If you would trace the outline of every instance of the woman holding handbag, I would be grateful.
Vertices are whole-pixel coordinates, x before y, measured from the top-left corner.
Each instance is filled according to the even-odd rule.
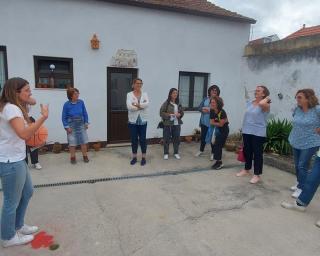
[[[176,159],[180,159],[179,150],[180,140],[180,136],[182,120],[181,120],[184,114],[182,107],[179,103],[178,92],[177,88],[171,88],[169,92],[167,100],[163,103],[160,109],[160,115],[163,121],[164,128],[163,129],[164,151],[164,159],[168,161],[169,155],[169,149],[170,139],[173,143],[174,152],[174,156]]]

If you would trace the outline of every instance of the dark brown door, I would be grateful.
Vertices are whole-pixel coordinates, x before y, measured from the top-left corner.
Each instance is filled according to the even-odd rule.
[[[125,68],[119,68],[107,67],[107,88],[108,98],[108,128],[107,133],[108,143],[126,142],[130,140],[130,137],[128,127],[128,113],[126,103],[126,94],[132,90],[132,83],[133,79],[137,78],[137,69]]]

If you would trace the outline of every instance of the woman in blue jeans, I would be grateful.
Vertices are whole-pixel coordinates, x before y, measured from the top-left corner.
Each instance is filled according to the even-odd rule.
[[[307,207],[313,198],[320,184],[320,151],[318,151],[317,155],[314,162],[313,167],[306,177],[303,190],[295,202],[291,203],[287,202],[282,202],[281,206],[287,209],[290,209],[300,211],[305,211]],[[320,220],[316,221],[316,226],[320,227]]]
[[[304,188],[305,179],[307,175],[311,158],[316,153],[319,148],[320,144],[320,137],[319,133],[320,129],[320,108],[319,103],[314,91],[311,89],[302,89],[297,92],[296,95],[297,106],[293,114],[293,128],[289,136],[289,141],[293,149],[294,158],[297,180],[297,187],[295,191],[291,196],[297,199]]]
[[[26,151],[26,147],[25,140],[29,139],[39,128],[48,117],[48,106],[41,106],[41,117],[33,123],[30,122],[27,110],[24,106],[30,100],[31,92],[29,84],[27,81],[21,78],[11,78],[5,83],[0,100],[0,175],[3,192],[3,203],[1,217],[1,234],[2,246],[7,247],[17,245],[25,244],[33,240],[33,233],[38,232],[38,227],[34,226],[29,226],[24,223],[24,219],[28,204],[33,192],[33,188],[27,165],[25,161]]]
[[[140,142],[141,151],[142,155],[140,164],[142,166],[146,165],[146,156],[147,146],[146,135],[147,127],[148,109],[149,101],[147,93],[142,91],[143,82],[141,78],[137,78],[133,80],[132,91],[128,93],[126,101],[128,112],[128,127],[130,132],[132,152],[132,158],[130,162],[131,165],[135,165],[137,162],[137,157],[138,145]]]

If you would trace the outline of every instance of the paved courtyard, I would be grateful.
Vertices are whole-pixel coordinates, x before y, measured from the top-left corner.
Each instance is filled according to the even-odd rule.
[[[225,168],[218,171],[210,170],[209,153],[199,158],[193,157],[198,147],[196,143],[187,144],[181,143],[181,160],[169,159],[168,161],[162,160],[162,147],[158,145],[149,146],[148,164],[144,167],[137,165],[133,167],[129,166],[130,147],[107,148],[99,152],[89,152],[90,163],[86,164],[80,161],[75,166],[69,165],[69,157],[68,153],[40,155],[40,161],[44,168],[40,171],[31,169],[34,185],[53,185],[36,188],[27,214],[26,223],[39,225],[41,230],[54,237],[54,241],[61,246],[53,252],[46,248],[34,249],[29,245],[6,249],[0,248],[0,256],[45,256],[49,255],[66,256],[102,256],[106,255],[115,256],[213,256],[274,256],[315,256],[320,254],[320,229],[313,224],[320,216],[320,198],[318,194],[305,213],[292,212],[281,208],[279,203],[290,198],[289,187],[295,183],[294,175],[266,166],[264,171],[263,182],[258,185],[248,184],[250,177],[238,178],[234,174],[242,167],[235,159],[235,153],[224,152]]]

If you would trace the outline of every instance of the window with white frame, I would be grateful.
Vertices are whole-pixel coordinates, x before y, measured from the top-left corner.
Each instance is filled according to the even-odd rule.
[[[207,73],[191,72],[180,71],[182,72],[179,72],[179,97],[180,103],[185,109],[186,110],[197,110],[198,107],[203,99],[207,95],[208,79],[209,74]]]

